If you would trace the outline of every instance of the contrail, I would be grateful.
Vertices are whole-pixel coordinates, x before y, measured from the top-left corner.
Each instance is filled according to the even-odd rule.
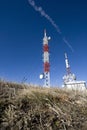
[[[72,47],[66,39],[67,38],[63,37],[63,40],[71,50],[73,53],[74,51]]]
[[[43,7],[39,7],[36,5],[34,0],[28,0],[29,4],[33,7],[35,11],[39,12],[41,15],[42,16],[44,17],[49,21],[59,34],[61,34],[62,37],[62,32],[60,30],[58,26],[52,18],[41,8]],[[63,39],[63,40],[71,50],[73,53],[73,48],[72,47],[69,43],[65,38],[64,36]]]
[[[61,32],[59,28],[55,23],[51,17],[47,14],[45,12],[42,8],[43,7],[40,7],[36,6],[35,1],[33,0],[28,0],[30,5],[35,9],[35,11],[39,12],[41,15],[42,16],[44,17],[52,24],[59,34],[61,34]]]

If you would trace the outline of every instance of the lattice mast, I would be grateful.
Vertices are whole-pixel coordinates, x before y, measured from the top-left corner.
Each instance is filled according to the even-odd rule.
[[[63,76],[64,84],[66,84],[72,82],[76,80],[76,78],[75,74],[71,73],[70,65],[68,59],[66,52],[65,54],[65,62],[67,74]]]
[[[67,55],[65,52],[65,62],[67,74],[68,75],[71,73],[70,66]]]
[[[43,43],[43,56],[44,70],[44,87],[48,87],[49,89],[50,85],[50,69],[49,56],[49,47],[48,42],[50,39],[50,37],[47,37],[46,32],[46,30],[44,30],[44,34]]]

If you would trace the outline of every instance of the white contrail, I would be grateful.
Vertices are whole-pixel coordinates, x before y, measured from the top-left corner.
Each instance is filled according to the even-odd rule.
[[[65,37],[63,37],[63,40],[71,50],[73,52],[74,51],[72,47],[68,41],[67,41]]]
[[[55,23],[53,19],[47,14],[45,12],[42,8],[43,7],[40,7],[36,6],[35,1],[33,0],[28,0],[30,5],[35,9],[35,11],[39,12],[41,15],[42,16],[44,17],[52,24],[59,34],[61,34],[61,32],[59,28]]]
[[[44,17],[49,21],[59,34],[61,34],[62,37],[62,32],[60,30],[58,26],[52,18],[41,8],[43,7],[39,7],[36,5],[34,0],[28,0],[29,4],[33,7],[35,11],[39,12],[41,15],[42,16]],[[64,36],[63,39],[63,40],[71,50],[73,53],[73,48],[72,47],[69,43],[65,38]]]

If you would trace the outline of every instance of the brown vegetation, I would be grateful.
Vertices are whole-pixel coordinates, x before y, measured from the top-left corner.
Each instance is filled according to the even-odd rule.
[[[0,82],[0,130],[87,130],[87,91],[83,92],[64,90],[65,89],[51,88],[50,89],[39,87],[35,87],[31,85],[18,84],[14,83],[4,82]]]

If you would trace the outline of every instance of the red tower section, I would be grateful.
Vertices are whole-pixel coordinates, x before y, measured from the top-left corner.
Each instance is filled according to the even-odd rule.
[[[46,43],[43,47],[43,51],[45,52],[49,52],[49,47]]]
[[[49,72],[50,70],[50,64],[47,62],[45,62],[44,65],[44,72]]]

